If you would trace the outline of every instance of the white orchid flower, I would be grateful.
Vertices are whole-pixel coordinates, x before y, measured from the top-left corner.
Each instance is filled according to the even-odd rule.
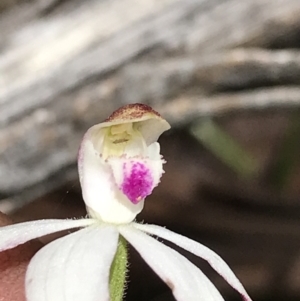
[[[27,301],[97,301],[122,300],[123,287],[119,295],[113,292],[116,283],[112,278],[122,276],[124,281],[125,270],[116,262],[124,260],[126,269],[126,251],[121,257],[122,241],[126,240],[133,246],[146,262],[170,288],[177,301],[218,301],[224,299],[219,292],[202,271],[180,254],[152,237],[152,235],[165,239],[190,252],[206,260],[233,288],[239,292],[245,301],[251,300],[240,282],[225,262],[214,252],[197,242],[159,226],[142,224],[133,221],[143,208],[145,199],[158,184],[162,175],[164,162],[157,139],[170,126],[159,114],[146,105],[135,104],[123,107],[116,111],[104,122],[90,128],[85,135],[79,151],[78,161],[80,180],[85,204],[90,218],[75,220],[42,220],[12,225],[0,228],[0,251],[9,249],[38,237],[67,229],[80,228],[80,230],[56,240],[43,247],[32,259],[27,270],[25,286]],[[111,267],[117,266],[116,271]]]

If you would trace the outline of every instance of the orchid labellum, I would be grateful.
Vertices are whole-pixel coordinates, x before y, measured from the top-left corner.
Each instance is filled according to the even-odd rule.
[[[214,252],[197,242],[159,226],[154,225],[140,224],[134,221],[143,208],[145,199],[158,184],[163,173],[163,166],[165,162],[160,154],[160,146],[157,140],[162,133],[170,128],[169,124],[156,112],[146,105],[132,104],[123,107],[114,112],[107,120],[90,128],[84,136],[78,155],[78,165],[81,187],[89,218],[74,220],[42,220],[12,225],[0,228],[0,251],[9,249],[38,237],[67,229],[80,228],[78,231],[51,242],[35,254],[28,267],[25,286],[27,301],[122,301],[127,259],[126,250],[126,241],[132,245],[147,263],[170,288],[176,300],[185,301],[221,301],[223,297],[201,270],[180,254],[151,236],[155,236],[165,239],[190,252],[206,260],[233,288],[239,292],[245,301],[252,301],[240,282],[225,262]]]

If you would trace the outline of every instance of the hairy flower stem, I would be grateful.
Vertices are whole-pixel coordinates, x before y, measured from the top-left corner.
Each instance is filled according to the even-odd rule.
[[[118,246],[110,271],[110,278],[109,282],[110,288],[110,300],[113,301],[122,301],[126,284],[127,263],[128,257],[127,243],[125,239],[120,235],[119,238]]]

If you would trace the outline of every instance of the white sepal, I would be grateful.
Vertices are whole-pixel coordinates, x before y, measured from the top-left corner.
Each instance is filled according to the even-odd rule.
[[[208,262],[233,288],[240,293],[245,301],[251,301],[250,295],[249,296],[241,283],[227,264],[221,257],[207,247],[199,243],[179,234],[173,232],[162,227],[154,225],[140,224],[135,223],[134,227],[147,233],[153,235],[160,237],[169,241],[190,252],[202,258]]]
[[[46,235],[64,230],[75,228],[84,227],[94,224],[96,221],[92,219],[66,220],[52,220],[43,220],[33,221],[10,225],[4,227],[0,227],[0,234],[1,232],[0,241],[0,252],[9,249],[13,248],[30,240]]]
[[[214,301],[223,301],[222,297],[218,291],[206,276],[193,264],[183,256],[169,247],[166,246],[155,239],[129,225],[119,226],[120,234],[124,236],[129,243],[133,246],[146,262],[155,272],[170,288],[177,301],[193,301],[197,300]]]
[[[26,276],[26,296],[28,300],[33,301],[110,301],[109,284],[109,278],[110,268],[117,248],[118,240],[118,233],[116,227],[102,226],[92,226],[56,240],[42,248],[33,258],[29,265]]]
[[[94,126],[92,128],[97,131],[114,126],[119,126],[123,124],[131,123],[134,124],[134,128],[140,132],[144,138],[147,145],[149,145],[158,140],[159,136],[166,130],[170,129],[169,123],[161,117],[159,113],[155,111],[150,107],[146,105],[142,104],[130,104],[122,107],[112,113],[105,121]]]

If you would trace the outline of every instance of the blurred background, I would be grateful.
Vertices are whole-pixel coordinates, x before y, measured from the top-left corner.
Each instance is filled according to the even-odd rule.
[[[9,214],[15,222],[46,218],[80,217],[85,215],[76,167],[76,156],[82,136],[89,127],[104,120],[112,111],[125,104],[139,102],[153,106],[171,123],[172,129],[160,138],[162,153],[167,161],[161,184],[147,200],[144,211],[138,216],[138,220],[162,225],[199,241],[216,251],[227,261],[255,300],[300,300],[300,135],[300,0],[121,0],[1,0],[0,5],[0,211]],[[173,300],[168,288],[157,278],[132,249],[127,301],[142,300],[148,301]],[[239,296],[204,262],[183,252],[187,256],[204,270],[228,300],[239,300]]]

